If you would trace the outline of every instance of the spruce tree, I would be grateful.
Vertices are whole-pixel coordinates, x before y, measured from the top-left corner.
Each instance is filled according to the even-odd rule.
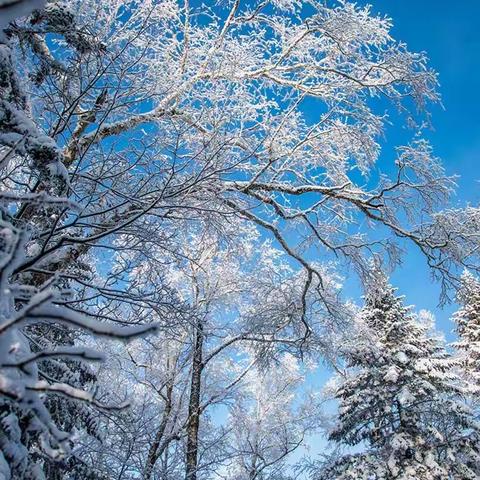
[[[471,392],[477,394],[480,390],[480,282],[478,278],[466,271],[461,278],[461,284],[457,294],[457,300],[460,305],[459,310],[452,316],[456,326],[456,332],[459,338],[454,345],[458,351],[458,354],[464,376]]]
[[[461,384],[455,373],[455,362],[445,349],[442,340],[430,334],[430,327],[418,318],[396,293],[383,273],[377,270],[373,274],[358,321],[358,331],[345,354],[348,366],[346,377],[339,380],[336,397],[340,404],[338,423],[329,438],[342,445],[364,447],[364,452],[338,458],[325,464],[320,479],[400,479],[404,480],[463,479],[478,479],[477,460],[477,427],[471,413],[461,399]]]

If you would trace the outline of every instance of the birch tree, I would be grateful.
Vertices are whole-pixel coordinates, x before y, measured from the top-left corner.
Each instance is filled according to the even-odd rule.
[[[191,350],[190,383],[188,399],[188,419],[185,426],[186,448],[186,476],[189,480],[198,478],[203,468],[199,454],[200,450],[205,450],[201,443],[202,420],[207,410],[213,406],[231,399],[255,364],[288,350],[296,351],[303,338],[303,325],[300,319],[306,314],[310,317],[321,314],[311,300],[306,311],[303,304],[303,291],[304,277],[288,265],[287,257],[268,243],[258,240],[256,230],[234,222],[230,227],[231,233],[227,242],[202,230],[190,242],[184,242],[182,261],[171,273],[195,315],[191,326],[190,339]],[[252,362],[242,361],[242,350],[248,344],[254,353]],[[334,280],[324,275],[329,284],[329,296],[335,297],[338,286]],[[321,323],[321,319],[312,321],[312,326]]]
[[[63,15],[74,15],[81,28],[69,35],[66,41],[81,46],[81,54],[69,56],[62,68],[65,46],[36,45],[48,31],[50,18],[58,14],[53,3],[33,24],[47,26],[35,34],[21,24],[13,31],[32,48],[32,68],[39,87],[36,105],[64,148],[66,166],[72,169],[78,195],[88,201],[82,214],[61,231],[60,245],[56,234],[51,236],[48,251],[58,251],[68,244],[81,245],[80,250],[137,221],[145,211],[157,219],[175,215],[220,214],[237,215],[260,226],[276,239],[307,273],[305,296],[314,276],[321,279],[304,254],[309,247],[321,255],[333,254],[353,262],[363,271],[362,254],[383,246],[396,259],[399,252],[394,240],[399,237],[414,241],[445,281],[451,280],[448,266],[471,261],[467,249],[445,237],[438,225],[436,211],[453,187],[427,143],[418,136],[410,145],[399,147],[394,175],[374,175],[368,189],[363,186],[381,153],[378,141],[385,121],[384,113],[375,113],[371,100],[378,96],[393,100],[393,105],[406,111],[411,98],[422,108],[436,99],[436,75],[426,68],[425,59],[389,37],[390,22],[348,3],[325,5],[315,2],[260,2],[250,7],[234,1],[216,9],[168,1],[125,5],[113,2],[69,4]],[[372,241],[359,226],[364,221],[385,226],[386,238]],[[119,166],[109,174],[109,188],[92,170],[101,171],[114,165]],[[297,245],[288,236],[293,227],[303,239]],[[130,206],[132,182],[137,185],[135,206]],[[83,239],[80,232],[91,224],[94,233]],[[320,106],[313,115],[305,113],[312,101]],[[80,33],[88,27],[94,34],[86,37]],[[302,13],[302,6],[309,7],[308,19]],[[418,213],[427,221],[418,226]],[[70,93],[57,98],[57,91]]]

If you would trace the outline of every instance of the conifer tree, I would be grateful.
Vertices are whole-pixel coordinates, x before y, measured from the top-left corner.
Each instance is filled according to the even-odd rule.
[[[470,391],[477,394],[480,390],[480,280],[466,270],[461,278],[461,284],[457,294],[457,300],[460,306],[453,316],[456,327],[456,332],[459,339],[454,345],[458,351],[462,369]]]
[[[457,479],[478,479],[477,460],[477,427],[471,413],[460,398],[461,386],[454,369],[455,361],[446,351],[442,341],[430,333],[430,327],[404,305],[402,297],[397,296],[384,274],[376,269],[373,274],[358,321],[358,332],[345,354],[348,365],[346,377],[341,380],[335,396],[340,403],[338,423],[330,435],[330,439],[347,446],[366,446],[366,452],[346,456],[329,462],[320,475],[320,479],[400,479],[404,480]]]

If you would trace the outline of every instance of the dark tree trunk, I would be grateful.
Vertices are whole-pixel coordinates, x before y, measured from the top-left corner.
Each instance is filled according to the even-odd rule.
[[[155,437],[154,441],[149,450],[146,464],[143,475],[143,480],[150,480],[154,467],[158,459],[162,454],[166,447],[168,446],[169,442],[163,438],[166,430],[172,409],[172,403],[173,381],[167,385],[167,386],[165,407],[160,424]]]
[[[187,428],[186,474],[184,480],[197,480],[198,454],[198,438],[200,422],[200,404],[202,381],[203,360],[202,357],[203,353],[204,331],[203,319],[199,319],[196,325],[195,337],[192,364],[191,385],[189,403],[189,414]]]

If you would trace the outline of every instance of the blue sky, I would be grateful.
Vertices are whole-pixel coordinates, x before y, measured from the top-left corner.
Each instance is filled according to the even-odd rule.
[[[430,59],[429,65],[438,72],[443,106],[438,105],[431,108],[432,118],[432,130],[427,133],[436,155],[440,157],[449,174],[459,174],[457,195],[453,199],[454,206],[463,205],[467,202],[478,204],[480,197],[480,172],[477,165],[480,158],[480,65],[478,61],[480,52],[480,37],[478,33],[478,22],[480,18],[480,3],[476,0],[461,0],[455,5],[444,0],[372,0],[365,2],[372,5],[373,11],[393,18],[392,37],[406,43],[411,51],[425,51]],[[448,318],[454,306],[450,305],[442,309],[437,308],[440,290],[438,285],[433,283],[421,255],[413,247],[406,255],[403,266],[394,273],[392,281],[406,297],[406,303],[433,310],[437,317],[438,326],[451,339],[452,325]],[[389,148],[402,142],[402,132],[397,125],[387,130],[387,143],[384,156],[389,156]]]
[[[439,73],[440,91],[445,109],[438,107],[432,109],[434,130],[429,135],[437,153],[443,160],[449,171],[458,173],[463,176],[459,184],[467,191],[458,198],[479,201],[480,193],[476,182],[480,176],[475,173],[475,163],[480,147],[480,117],[477,112],[480,105],[480,67],[478,60],[480,49],[480,37],[478,33],[478,22],[480,18],[480,3],[476,0],[461,0],[458,7],[443,0],[377,0],[368,2],[373,5],[374,12],[381,12],[393,18],[394,26],[392,31],[394,38],[406,42],[411,51],[425,51],[430,59],[430,65]]]

